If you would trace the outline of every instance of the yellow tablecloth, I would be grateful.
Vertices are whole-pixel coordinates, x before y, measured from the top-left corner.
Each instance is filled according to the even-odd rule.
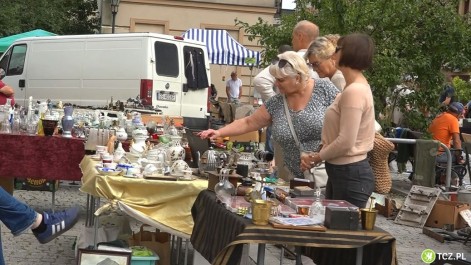
[[[120,176],[104,176],[99,174],[95,167],[97,163],[90,158],[90,156],[85,156],[82,160],[80,164],[83,173],[81,191],[94,196],[98,196],[110,200],[115,200],[126,205],[141,214],[157,222],[189,236],[191,235],[194,223],[191,214],[191,208],[198,194],[203,190],[207,188],[207,180],[181,181],[165,181],[127,178]]]

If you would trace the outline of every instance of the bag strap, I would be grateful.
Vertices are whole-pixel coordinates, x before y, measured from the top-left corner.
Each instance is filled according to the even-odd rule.
[[[286,98],[283,94],[283,100],[286,117],[291,133],[299,150],[301,151],[301,146],[300,142],[298,138],[291,119],[291,114],[290,114]]]

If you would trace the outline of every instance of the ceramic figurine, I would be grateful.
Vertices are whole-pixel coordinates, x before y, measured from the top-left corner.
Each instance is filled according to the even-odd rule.
[[[120,141],[126,141],[128,137],[128,135],[126,131],[123,127],[120,127],[116,132],[117,139]]]

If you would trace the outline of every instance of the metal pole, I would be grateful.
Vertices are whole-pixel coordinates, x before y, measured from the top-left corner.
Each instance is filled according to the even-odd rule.
[[[112,12],[112,32],[114,35],[115,31],[115,19],[117,12]]]
[[[444,144],[440,142],[440,146],[444,148],[447,158],[446,176],[445,185],[445,190],[448,191],[450,190],[451,182],[451,178],[452,158],[451,153],[448,147]],[[415,139],[411,139],[391,138],[384,138],[394,143],[412,144],[416,144],[417,141]]]

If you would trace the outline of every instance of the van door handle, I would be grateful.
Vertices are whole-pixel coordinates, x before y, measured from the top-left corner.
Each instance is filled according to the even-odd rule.
[[[24,88],[25,86],[25,80],[24,79],[20,79],[19,81],[19,85],[17,85],[21,88]]]

